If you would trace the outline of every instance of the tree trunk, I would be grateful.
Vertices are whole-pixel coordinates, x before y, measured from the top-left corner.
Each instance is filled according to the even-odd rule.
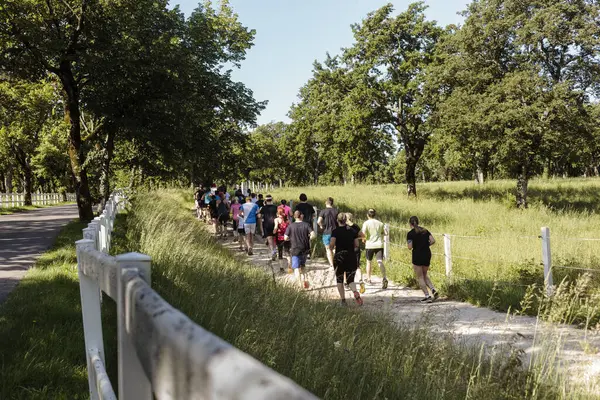
[[[13,185],[12,181],[13,177],[13,168],[10,164],[6,173],[5,180],[6,193],[12,193],[13,189]]]
[[[77,83],[73,75],[70,62],[65,61],[61,63],[59,77],[61,80],[65,94],[65,121],[70,124],[68,143],[68,153],[75,184],[75,188],[80,221],[91,221],[93,217],[92,203],[87,174],[83,165],[85,161],[85,156],[81,138],[80,112],[79,103],[79,93]]]
[[[33,175],[31,167],[27,162],[27,166],[24,170],[24,205],[29,206],[33,205],[32,202],[33,180]]]
[[[110,195],[110,166],[112,159],[114,151],[114,132],[109,130],[106,136],[105,144],[103,154],[101,170],[100,182],[101,204],[101,209],[103,210],[108,199]]]
[[[408,196],[414,195],[416,197],[417,193],[416,188],[416,166],[417,162],[416,158],[411,155],[407,150],[406,153],[406,164],[405,177],[407,184],[407,192]]]
[[[517,207],[525,210],[528,206],[527,200],[528,186],[529,173],[527,165],[522,165],[517,179],[517,184],[516,203]]]

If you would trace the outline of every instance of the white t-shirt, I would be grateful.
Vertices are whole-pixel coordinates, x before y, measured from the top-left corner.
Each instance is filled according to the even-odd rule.
[[[382,222],[375,219],[369,219],[363,223],[362,230],[366,238],[365,249],[380,249],[384,247],[384,225]]]

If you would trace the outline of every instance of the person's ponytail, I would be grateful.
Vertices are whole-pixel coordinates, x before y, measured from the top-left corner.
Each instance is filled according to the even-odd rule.
[[[425,229],[419,226],[419,220],[417,216],[411,216],[409,220],[410,225],[412,225],[414,229],[417,234],[421,234],[421,233],[425,232]]]

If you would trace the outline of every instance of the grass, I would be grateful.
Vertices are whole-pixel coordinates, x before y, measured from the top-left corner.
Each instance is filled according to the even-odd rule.
[[[356,310],[340,308],[332,301],[317,301],[287,286],[276,285],[269,275],[237,259],[213,240],[200,223],[191,216],[184,191],[163,191],[138,195],[127,218],[128,249],[152,255],[152,285],[164,298],[199,324],[325,399],[375,398],[506,399],[535,398],[568,398],[552,372],[543,368],[523,371],[517,353],[498,352],[489,357],[477,349],[470,349],[458,346],[451,337],[430,333],[428,326],[414,327],[394,326],[382,315],[367,315]]]
[[[74,204],[70,202],[63,202],[59,203],[50,205],[36,205],[28,206],[6,207],[0,207],[0,215],[7,215],[16,213],[29,211],[44,208],[63,205],[72,204]]]
[[[0,399],[89,399],[79,289],[74,242],[82,238],[83,223],[71,222],[63,228],[53,247],[39,258],[35,265],[0,307]],[[115,354],[116,316],[113,305],[105,301],[103,307],[103,317],[105,340],[107,344],[107,355]],[[114,374],[115,362],[113,356],[108,363]]]
[[[432,249],[432,279],[443,284],[445,293],[451,297],[502,311],[522,309],[522,301],[529,285],[536,284],[539,296],[544,283],[540,231],[543,226],[550,226],[554,281],[557,285],[562,281],[575,282],[585,271],[558,267],[583,268],[592,270],[583,294],[588,298],[595,298],[600,292],[600,241],[583,241],[578,238],[600,238],[600,179],[571,179],[567,180],[533,180],[530,185],[530,207],[526,210],[514,209],[514,181],[494,181],[481,185],[465,182],[419,184],[419,199],[407,198],[404,185],[311,187],[278,189],[272,193],[276,198],[297,199],[300,192],[305,192],[311,201],[321,209],[327,196],[332,196],[341,210],[354,212],[358,220],[364,219],[368,209],[372,207],[377,210],[379,219],[391,225],[390,275],[394,280],[414,285],[410,253],[405,247],[408,220],[411,215],[418,215],[422,224],[435,234],[438,242]],[[595,324],[600,321],[600,301],[578,309],[569,321]],[[451,238],[454,280],[446,280],[445,273],[444,247],[442,233],[457,235]],[[525,311],[536,314],[536,307],[530,307]]]

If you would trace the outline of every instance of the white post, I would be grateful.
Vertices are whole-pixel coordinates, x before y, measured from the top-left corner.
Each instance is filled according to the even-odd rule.
[[[389,260],[390,254],[389,255],[390,249],[390,241],[389,228],[389,224],[385,224],[384,227],[384,258],[386,261]]]
[[[90,350],[96,349],[104,363],[104,356],[100,298],[101,294],[98,284],[94,279],[83,274],[82,269],[81,252],[93,250],[94,245],[93,240],[83,239],[76,242],[76,246],[78,262],[78,269],[82,312],[84,333],[86,361],[87,361],[88,381],[91,399],[96,400],[99,398],[95,377],[94,367],[89,356]]]
[[[14,193],[11,193],[11,207],[14,208],[15,206],[15,200]]]
[[[135,271],[150,285],[151,281],[151,258],[147,255],[136,253],[121,254],[116,257],[118,270],[117,271],[119,281],[118,286],[117,313],[118,311],[118,383],[119,391],[118,398],[121,400],[149,400],[153,398],[151,384],[143,369],[139,359],[133,342],[129,334],[126,324],[127,313],[131,312],[132,308],[127,297],[125,282],[123,278],[125,274]]]
[[[544,268],[544,282],[546,287],[547,295],[550,296],[553,294],[553,284],[552,269],[551,254],[550,235],[550,231],[548,227],[541,227],[542,251],[542,257]]]
[[[106,211],[104,211],[100,216],[100,246],[99,250],[105,253],[108,253],[107,232],[107,220]]]
[[[313,227],[313,229],[316,235],[318,232],[318,223],[317,225],[318,217],[318,210],[316,206],[313,206],[314,210]]]
[[[100,221],[100,217],[95,217],[93,221],[91,222],[95,224],[94,227],[96,231],[96,249],[100,251],[101,251],[101,247],[100,230],[100,226],[101,222]]]
[[[452,263],[451,246],[451,242],[450,235],[448,234],[443,234],[444,240],[444,255],[445,259],[446,275],[449,278],[453,277],[452,276]]]

